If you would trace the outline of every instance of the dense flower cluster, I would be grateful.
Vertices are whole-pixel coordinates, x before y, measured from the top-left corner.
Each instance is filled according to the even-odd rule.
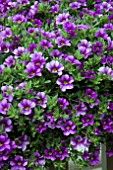
[[[3,170],[7,169],[16,170],[34,170],[43,167],[50,167],[52,163],[56,167],[64,167],[64,163],[71,158],[78,166],[93,166],[99,163],[100,143],[107,143],[106,152],[108,156],[113,156],[113,87],[112,83],[113,79],[113,4],[112,0],[93,0],[95,1],[87,0],[26,0],[0,0],[0,90],[0,168]]]

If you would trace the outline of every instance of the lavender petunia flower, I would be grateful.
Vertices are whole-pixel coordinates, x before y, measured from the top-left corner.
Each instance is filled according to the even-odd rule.
[[[94,122],[94,116],[90,114],[85,115],[84,117],[82,117],[81,121],[82,119],[82,125],[85,127],[91,125],[89,126],[93,126]]]
[[[43,108],[46,108],[47,103],[47,99],[45,93],[43,92],[38,92],[36,96],[37,96],[38,101],[35,103],[38,104]]]
[[[36,48],[36,44],[33,44],[31,43],[28,48],[27,50],[31,53],[33,53],[35,48]]]
[[[97,96],[96,92],[89,88],[87,88],[84,94],[84,96],[85,96],[89,95],[90,99],[97,98]]]
[[[28,140],[28,136],[25,134],[26,135],[19,136],[18,139],[18,143],[17,148],[22,149],[22,151],[25,151],[27,149],[27,145],[31,144],[30,143]]]
[[[34,153],[35,159],[35,163],[34,161],[35,165],[36,166],[40,165],[41,166],[45,164],[45,160],[43,156],[39,155],[41,154],[37,152]]]
[[[11,66],[15,65],[15,61],[12,55],[9,56],[5,59],[4,64],[5,65],[8,67],[12,67]]]
[[[58,98],[57,101],[59,107],[63,109],[65,109],[69,104],[69,102],[64,98]]]
[[[62,54],[63,56],[62,52],[61,52],[57,49],[53,50],[51,53],[50,51],[50,56],[60,58],[58,59],[62,59]]]
[[[87,108],[86,104],[84,102],[80,102],[79,104],[74,105],[74,109],[76,112],[76,116],[85,115],[88,109]]]
[[[25,71],[28,75],[28,78],[32,78],[36,76],[41,76],[42,75],[41,71],[40,67],[39,69],[36,65],[33,65],[35,64],[31,62],[27,64],[26,67]]]
[[[60,48],[64,46],[71,46],[71,44],[69,40],[60,36],[60,37],[57,38],[56,41],[55,41],[58,46],[58,48]]]
[[[16,23],[21,24],[22,22],[26,22],[28,20],[24,17],[25,16],[21,14],[17,14],[12,17],[12,21]]]
[[[12,35],[11,29],[8,27],[3,31],[2,32],[2,37],[5,38],[11,37]]]
[[[25,99],[23,99],[18,105],[18,106],[21,110],[20,113],[23,114],[28,115],[32,113],[32,108],[33,108],[37,105],[35,103],[29,100]]]
[[[0,152],[2,152],[8,149],[9,151],[11,148],[10,143],[10,139],[9,139],[7,134],[0,134]]]
[[[59,5],[57,4],[53,6],[51,6],[50,14],[51,13],[58,13],[59,9]]]
[[[52,73],[60,75],[62,75],[62,71],[64,70],[64,66],[62,64],[55,60],[50,61],[52,62],[46,64],[46,68]]]
[[[8,103],[6,99],[2,99],[4,100],[0,101],[0,113],[3,113],[1,114],[6,115],[7,111],[10,109],[11,103]]]
[[[107,67],[103,66],[98,69],[99,73],[106,74],[107,75],[111,73],[112,69],[110,67],[106,66]]]
[[[15,54],[14,58],[19,58],[23,52],[25,55],[27,51],[24,47],[19,47],[13,51],[14,56]]]
[[[98,38],[100,37],[104,39],[105,40],[107,40],[108,36],[108,35],[103,28],[100,29],[98,29],[100,30],[95,33],[95,37]]]
[[[41,49],[45,50],[49,48],[53,48],[53,47],[52,43],[46,40],[43,40],[39,42],[39,45],[43,48]]]
[[[67,22],[64,22],[63,26],[64,30],[68,33],[74,32],[76,27],[75,28],[75,24],[69,21],[65,21]]]
[[[60,87],[61,91],[65,92],[67,89],[73,89],[74,87],[75,86],[71,83],[75,81],[74,80],[73,77],[68,75],[69,74],[64,74],[66,75],[62,75],[62,77],[57,79],[57,82],[56,82]]]
[[[66,122],[66,123],[61,125],[61,130],[62,130],[64,135],[67,136],[72,135],[70,134],[75,134],[76,130],[75,132],[75,127],[76,127],[75,123],[74,123],[70,121]]]
[[[79,60],[75,59],[76,58],[72,55],[67,56],[69,55],[67,55],[64,55],[64,60],[68,62],[72,65],[81,65],[81,62]]]
[[[26,170],[25,166],[29,163],[24,159],[23,158],[22,156],[18,155],[16,155],[15,158],[14,158],[10,161],[11,169],[12,170],[17,170],[21,169],[22,170]]]

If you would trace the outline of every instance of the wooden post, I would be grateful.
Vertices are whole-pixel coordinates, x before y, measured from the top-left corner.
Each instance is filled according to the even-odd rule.
[[[113,156],[111,157],[107,157],[107,170],[113,170]]]

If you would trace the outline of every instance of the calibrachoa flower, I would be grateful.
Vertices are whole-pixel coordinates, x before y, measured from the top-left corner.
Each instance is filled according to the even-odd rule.
[[[35,103],[41,106],[42,108],[46,108],[47,103],[47,99],[45,93],[43,92],[38,92],[36,96],[37,96],[38,101]]]
[[[0,121],[0,125],[1,125],[3,130],[6,132],[11,132],[13,127],[12,124],[12,120],[7,117],[6,117],[1,120]]]
[[[46,149],[45,148],[44,153],[45,156],[43,157],[52,161],[54,161],[56,158],[56,153],[54,149],[52,148],[48,149]]]
[[[69,15],[68,13],[65,13],[57,15],[56,20],[56,24],[59,25],[57,24],[61,25],[66,21],[68,21]]]
[[[60,75],[62,75],[62,71],[64,70],[64,66],[62,64],[55,60],[50,61],[52,62],[46,64],[46,68],[52,73]]]
[[[60,48],[64,46],[71,46],[70,41],[68,39],[61,37],[59,37],[55,40],[57,41],[55,41],[58,46],[58,48]]]
[[[69,102],[64,98],[58,98],[57,101],[59,107],[63,109],[65,109],[69,104]]]
[[[35,152],[34,154],[35,158],[35,163],[34,161],[35,166],[41,165],[41,166],[45,164],[45,160],[43,156],[41,156],[39,152]]]
[[[21,110],[20,113],[23,114],[28,115],[32,113],[32,108],[33,108],[37,105],[35,103],[27,99],[23,99],[19,104],[18,102],[18,106]]]
[[[68,75],[69,74],[65,74],[64,76],[63,74],[61,78],[58,78],[57,82],[56,82],[60,87],[61,91],[65,92],[67,89],[73,89],[74,85],[72,84],[74,81],[73,77]]]
[[[8,67],[14,66],[15,65],[15,61],[13,57],[14,56],[10,56],[6,58],[4,62],[4,66],[5,65]]]
[[[9,100],[7,101],[12,102],[13,98],[12,94],[13,90],[13,87],[11,86],[5,85],[7,86],[2,86],[1,89],[3,98]]]
[[[66,122],[66,123],[61,125],[61,130],[62,130],[64,135],[67,136],[74,134],[75,134],[76,130],[75,132],[75,127],[76,127],[75,123],[74,123],[70,121]]]
[[[110,67],[106,66],[107,67],[103,66],[98,69],[99,73],[106,74],[106,75],[110,74],[110,73],[112,70]]]
[[[81,121],[82,119],[82,125],[85,127],[91,125],[89,126],[93,126],[94,122],[94,116],[90,114],[85,115],[84,117],[82,117]]]
[[[19,136],[18,139],[18,143],[17,148],[22,149],[22,151],[25,151],[27,149],[27,145],[31,144],[30,143],[28,139],[28,137],[25,133],[25,135]]]
[[[45,122],[38,122],[36,127],[35,128],[38,132],[40,134],[47,129],[47,126]]]
[[[87,89],[86,90],[84,94],[84,96],[85,96],[89,95],[90,99],[97,98],[97,96],[96,92],[89,88]]]
[[[17,170],[21,169],[22,170],[26,170],[26,168],[25,168],[28,163],[24,158],[23,160],[23,157],[19,155],[16,155],[15,158],[14,158],[10,161],[11,169],[12,170]]]
[[[0,112],[1,114],[6,115],[8,110],[10,109],[11,103],[8,103],[6,99],[2,99],[4,100],[0,101]]]
[[[49,48],[53,48],[53,47],[52,43],[46,40],[43,40],[39,42],[39,45],[43,48],[41,49],[45,50]]]
[[[60,147],[57,151],[56,149],[56,156],[58,159],[63,160],[68,157],[69,157],[68,148],[66,147],[62,147],[64,146]]]
[[[85,115],[88,109],[85,103],[84,102],[80,102],[79,104],[74,105],[74,109],[76,112],[76,116]]]

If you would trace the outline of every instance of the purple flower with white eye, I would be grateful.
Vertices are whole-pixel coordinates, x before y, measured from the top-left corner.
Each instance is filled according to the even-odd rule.
[[[98,69],[99,73],[108,75],[109,74],[111,73],[112,69],[110,67],[106,66],[107,67],[103,66]]]
[[[65,22],[64,22],[63,26],[64,30],[68,33],[70,33],[76,30],[74,29],[76,28],[74,23],[70,22],[71,21],[67,21]]]
[[[76,112],[76,116],[85,115],[88,109],[85,103],[84,102],[80,102],[79,104],[74,105],[74,109]]]
[[[30,115],[32,112],[32,108],[33,108],[37,105],[35,103],[29,100],[25,99],[23,99],[18,105],[18,107],[22,110],[20,112],[21,114]]]
[[[109,24],[104,24],[104,30],[108,30],[113,31],[113,24],[111,23],[107,23]]]
[[[87,149],[85,148],[88,147],[90,143],[88,139],[87,141],[87,139],[82,137],[82,136],[79,135],[74,138],[71,138],[71,141],[70,142],[73,147],[73,149],[79,151]]]
[[[3,32],[2,30],[2,37],[5,38],[11,37],[12,35],[11,29],[7,27]]]
[[[45,93],[43,92],[38,92],[36,96],[37,96],[37,100],[36,104],[40,105],[42,108],[46,108],[47,103],[47,99]]]
[[[26,5],[30,3],[29,0],[17,0],[18,5],[19,4]]]
[[[12,21],[16,23],[21,24],[22,22],[26,22],[26,17],[25,19],[24,15],[20,14],[17,14],[12,17]]]
[[[13,127],[12,124],[12,120],[7,117],[6,117],[1,120],[0,121],[0,125],[1,125],[3,130],[6,132],[11,132]]]
[[[74,134],[75,134],[76,130],[75,129],[76,126],[75,123],[74,123],[71,121],[67,121],[67,122],[61,125],[61,130],[62,130],[64,135],[67,136]]]
[[[37,166],[40,165],[41,166],[45,164],[45,160],[43,156],[39,155],[41,154],[37,152],[34,153],[35,159],[34,163],[36,167]]]
[[[108,17],[108,22],[113,22],[113,14],[110,14]]]
[[[45,50],[49,48],[53,48],[53,47],[52,43],[46,40],[43,40],[39,42],[39,45],[43,48],[41,49]]]
[[[58,48],[60,48],[64,46],[71,46],[71,44],[69,40],[60,36],[61,37],[58,37],[55,41],[58,46]]]
[[[17,147],[18,149],[22,149],[22,151],[25,151],[27,149],[27,145],[31,144],[30,143],[28,140],[28,136],[25,134],[26,135],[19,136],[18,139],[18,143]]]
[[[62,64],[55,60],[50,61],[52,62],[46,64],[46,68],[52,73],[55,74],[62,75],[62,71],[64,70],[64,66]]]
[[[5,67],[2,63],[0,66],[0,73],[1,75]]]
[[[94,43],[92,46],[93,53],[94,52],[98,53],[96,52],[102,52],[103,43],[102,45],[98,40],[95,45]]]
[[[94,153],[93,155],[89,157],[88,161],[90,162],[90,166],[98,165],[100,161],[99,154]]]
[[[11,169],[12,170],[21,170],[19,169],[23,170],[26,170],[25,166],[29,163],[24,159],[23,158],[22,156],[18,155],[16,155],[15,158],[14,158],[10,161]]]
[[[101,121],[102,128],[105,130],[107,130],[111,129],[112,125],[113,125],[113,121],[108,117],[107,118],[103,118]]]
[[[93,75],[97,74],[91,70],[89,72],[85,72],[84,78],[87,79],[94,79],[95,76]]]
[[[75,59],[76,58],[72,55],[67,56],[69,55],[67,55],[64,55],[64,60],[68,62],[72,65],[81,65],[81,62],[79,60]]]
[[[61,52],[57,49],[53,50],[51,53],[50,51],[50,56],[60,58],[58,59],[62,59],[62,52]]]
[[[69,104],[69,102],[64,98],[58,98],[57,101],[59,107],[63,109],[65,109]]]
[[[5,59],[4,64],[5,65],[8,67],[12,67],[11,66],[15,65],[15,61],[12,55],[9,56]]]
[[[61,25],[65,22],[69,20],[68,19],[70,15],[68,13],[65,13],[57,15],[56,19],[56,23],[57,25]]]
[[[27,51],[24,47],[19,47],[13,51],[14,56],[15,54],[14,58],[19,58],[23,52],[25,55]]]
[[[54,153],[56,153],[54,149],[52,148],[48,149],[46,149],[44,150],[44,154],[45,156],[43,157],[52,161],[54,161],[56,158],[56,154]]]
[[[43,57],[41,52],[37,52],[35,51],[34,53],[30,55],[31,59],[31,62],[37,67],[42,69],[44,65],[46,62],[44,58],[45,57]]]
[[[71,3],[70,3],[69,7],[75,10],[77,10],[79,7],[80,9],[81,3],[77,2],[73,2]]]
[[[81,122],[82,120],[82,125],[85,127],[90,125],[91,126],[95,125],[94,124],[94,116],[90,114],[85,115],[83,118],[82,116]]]
[[[74,80],[73,77],[68,75],[69,74],[64,74],[66,75],[62,75],[62,77],[57,79],[57,82],[56,82],[60,87],[61,91],[65,92],[67,89],[73,89],[74,87],[75,86],[71,83],[75,81]]]
[[[33,22],[33,25],[37,25],[35,26],[40,27],[42,26],[42,21],[36,18],[35,18]]]
[[[6,150],[6,149],[10,150],[11,149],[10,142],[11,142],[10,139],[9,139],[7,134],[1,134],[0,132],[0,152],[2,152]]]
[[[0,53],[8,53],[9,51],[9,43],[7,43],[3,42],[2,44],[1,42],[0,49]]]
[[[84,94],[84,96],[85,96],[89,95],[90,99],[97,98],[97,96],[96,92],[89,88],[87,88]]]
[[[0,113],[4,115],[6,115],[7,111],[10,109],[11,103],[8,103],[6,99],[2,99],[4,100],[0,101]]]
[[[59,5],[57,4],[53,6],[51,6],[50,14],[51,13],[58,13],[59,9]]]
[[[31,63],[31,62],[27,64],[26,67],[25,71],[28,75],[28,78],[32,78],[36,76],[42,76],[41,69],[39,68],[35,65],[33,64],[35,63]]]
[[[56,157],[61,160],[63,160],[68,157],[69,157],[68,148],[64,146],[61,146],[60,148],[56,150]]]
[[[113,7],[109,4],[111,3],[106,2],[102,2],[104,3],[101,3],[101,10],[105,10],[103,11],[107,12]]]
[[[45,122],[39,122],[38,120],[37,126],[35,128],[38,132],[40,134],[47,129],[47,126]]]
[[[7,101],[12,102],[13,98],[12,94],[13,90],[13,87],[12,86],[4,85],[6,86],[2,86],[1,89],[3,98],[9,100]]]
[[[31,53],[33,53],[35,48],[37,47],[36,44],[33,44],[31,43],[28,48],[27,50]]]
[[[91,43],[89,42],[85,39],[84,40],[80,40],[82,41],[78,44],[78,49],[81,47],[90,48],[91,47]]]
[[[95,33],[95,37],[97,38],[101,37],[102,39],[107,40],[108,36],[108,35],[102,27],[101,29],[98,29],[100,30]]]

